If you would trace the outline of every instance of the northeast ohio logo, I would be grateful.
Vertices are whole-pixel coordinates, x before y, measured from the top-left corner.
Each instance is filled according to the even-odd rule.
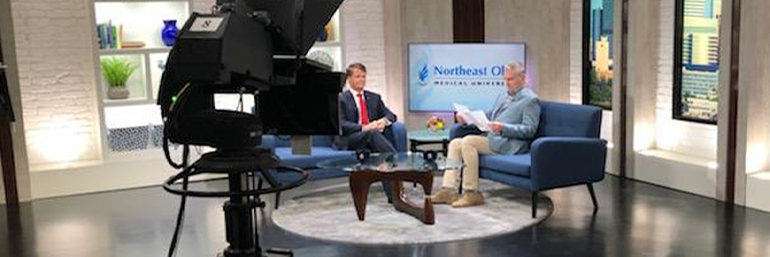
[[[505,69],[503,65],[480,66],[452,65],[429,65],[426,63],[421,65],[417,74],[418,81],[418,85],[423,86],[433,85],[434,86],[503,86],[502,76]]]
[[[419,81],[420,86],[424,86],[428,84],[428,80],[430,75],[430,71],[427,64],[423,64],[420,70],[418,75]]]

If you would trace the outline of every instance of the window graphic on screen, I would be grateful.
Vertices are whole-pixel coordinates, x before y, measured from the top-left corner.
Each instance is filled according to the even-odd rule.
[[[583,88],[584,96],[584,103],[599,106],[606,109],[611,109],[612,105],[612,93],[613,69],[614,63],[613,58],[615,51],[613,43],[614,35],[613,26],[614,22],[613,20],[614,0],[589,0],[585,2],[588,6],[584,9],[589,13],[583,17],[588,17],[588,26],[587,33],[584,44],[588,46],[587,63],[584,64],[584,69],[588,69],[584,73],[584,84]]]
[[[676,62],[674,88],[674,118],[709,123],[716,123],[718,106],[717,87],[719,83],[719,37],[722,0],[678,0],[677,5],[677,32],[677,37],[675,57]]]

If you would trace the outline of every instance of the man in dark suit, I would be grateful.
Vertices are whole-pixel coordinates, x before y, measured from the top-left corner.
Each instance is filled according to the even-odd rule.
[[[349,89],[339,94],[341,124],[343,134],[336,143],[337,147],[350,150],[365,150],[382,153],[395,153],[396,149],[391,142],[395,142],[393,133],[390,127],[391,124],[397,121],[397,117],[386,107],[379,94],[364,90],[366,83],[366,67],[360,63],[354,63],[349,65],[346,71]],[[383,188],[390,203],[391,201],[392,183],[383,181]]]
[[[396,121],[397,117],[387,108],[379,95],[370,91],[364,90],[366,83],[366,67],[360,63],[354,63],[348,66],[347,71],[349,90],[342,92],[339,96],[340,105],[341,123],[343,134],[337,142],[337,146],[344,149],[355,150],[368,150],[373,152],[392,153],[397,151],[391,142],[395,141],[390,125]]]

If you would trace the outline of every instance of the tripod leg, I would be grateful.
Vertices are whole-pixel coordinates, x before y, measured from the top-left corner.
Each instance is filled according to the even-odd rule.
[[[277,192],[275,195],[275,200],[274,209],[277,210],[279,208],[281,192]]]
[[[262,208],[266,207],[266,203],[262,200],[260,195],[256,195],[255,198],[256,198],[257,206],[257,207]],[[261,177],[258,178],[257,186],[257,190],[261,190],[263,186],[263,181]],[[256,173],[252,173],[253,178],[257,176]]]

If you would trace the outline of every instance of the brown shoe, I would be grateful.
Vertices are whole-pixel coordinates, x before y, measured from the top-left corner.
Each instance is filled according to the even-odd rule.
[[[480,192],[476,191],[465,191],[460,198],[456,201],[452,202],[452,207],[456,208],[476,206],[478,205],[482,205],[484,202],[484,198]]]
[[[433,204],[450,204],[457,200],[459,197],[457,191],[457,190],[450,188],[443,188],[443,187],[434,195],[430,196],[430,198]]]

